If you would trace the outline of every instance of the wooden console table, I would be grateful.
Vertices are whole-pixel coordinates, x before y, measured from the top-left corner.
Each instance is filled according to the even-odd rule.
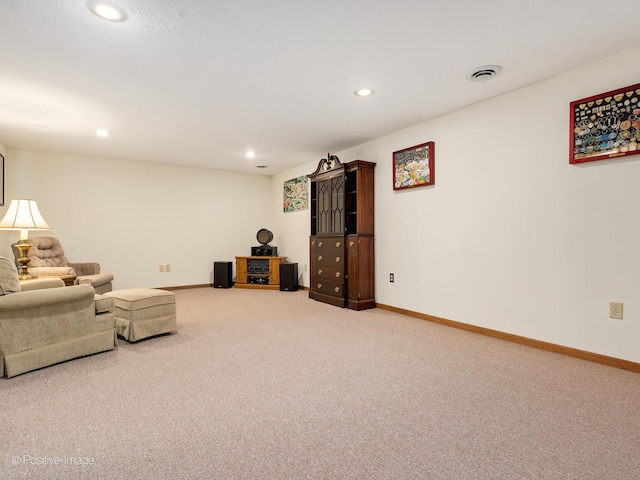
[[[287,257],[246,256],[236,256],[236,282],[234,286],[237,288],[250,288],[278,290],[280,282],[279,264],[286,262]]]

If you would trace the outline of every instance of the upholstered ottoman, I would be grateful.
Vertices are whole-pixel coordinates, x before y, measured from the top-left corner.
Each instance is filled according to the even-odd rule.
[[[102,295],[114,298],[115,306],[115,325],[116,333],[128,341],[133,342],[153,336],[176,331],[175,298],[175,294],[164,290],[144,288],[135,288],[108,292]]]

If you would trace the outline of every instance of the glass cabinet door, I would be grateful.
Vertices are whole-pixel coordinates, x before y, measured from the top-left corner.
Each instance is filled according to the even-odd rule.
[[[331,233],[338,233],[340,234],[344,232],[345,194],[345,186],[344,175],[339,175],[330,179],[331,183],[331,221],[330,225],[331,229]]]

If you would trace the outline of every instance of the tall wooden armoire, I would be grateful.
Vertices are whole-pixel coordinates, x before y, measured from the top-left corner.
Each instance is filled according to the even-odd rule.
[[[310,185],[311,232],[310,239],[310,298],[337,306],[358,310],[375,308],[374,227],[374,173],[375,163],[358,160],[342,164],[336,156],[328,155],[326,159],[321,159],[315,172],[309,175]]]

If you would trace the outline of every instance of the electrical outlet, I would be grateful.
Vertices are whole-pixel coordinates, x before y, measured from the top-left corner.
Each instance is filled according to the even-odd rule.
[[[610,302],[610,308],[609,315],[610,313],[610,318],[619,319],[623,319],[623,303],[614,302]]]
[[[165,271],[165,267],[164,265],[160,265],[159,268],[159,272],[163,272]]]
[[[393,273],[390,273],[389,275],[389,279],[390,283],[394,283],[395,278]]]
[[[170,264],[166,264],[165,267],[165,272],[171,272],[171,266]]]

